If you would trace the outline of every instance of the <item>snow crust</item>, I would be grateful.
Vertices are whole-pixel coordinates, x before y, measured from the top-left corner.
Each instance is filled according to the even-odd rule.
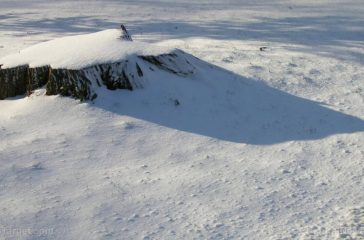
[[[24,65],[28,65],[34,67],[49,65],[54,68],[81,69],[95,64],[110,63],[116,62],[126,58],[131,55],[157,55],[170,52],[172,49],[151,44],[139,42],[133,42],[124,40],[120,38],[121,34],[121,30],[115,29],[110,29],[94,33],[64,37],[38,44],[20,51],[17,53],[9,55],[0,59],[0,64],[3,64],[2,68],[9,68]]]
[[[100,89],[95,103],[83,103],[66,97],[45,96],[42,88],[29,97],[18,97],[0,102],[0,239],[50,239],[54,240],[93,239],[117,240],[122,239],[250,239],[264,240],[291,239],[364,239],[364,213],[364,40],[364,4],[362,0],[317,1],[313,0],[280,0],[262,1],[240,0],[204,0],[149,1],[79,0],[50,1],[46,0],[10,1],[0,0],[0,57],[46,40],[112,28],[123,22],[129,27],[134,40],[154,42],[181,49],[228,71],[200,64],[195,78],[183,78],[161,71],[148,71],[144,88],[133,91]]]

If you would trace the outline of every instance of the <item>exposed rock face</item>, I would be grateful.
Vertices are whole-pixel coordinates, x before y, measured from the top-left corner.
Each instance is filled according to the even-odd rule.
[[[0,99],[4,99],[4,98],[18,95],[23,94],[26,92],[26,88],[27,84],[26,82],[28,70],[28,66],[22,66],[14,68],[0,70]]]
[[[71,96],[80,99],[81,101],[95,98],[94,93],[92,93],[91,88],[92,82],[87,77],[84,70],[78,70],[56,69],[52,69],[48,66],[49,71],[48,80],[46,86],[46,95],[54,95],[59,94],[63,96]]]
[[[152,66],[156,69],[181,76],[187,76],[193,74],[196,69],[188,60],[191,56],[180,50],[176,50],[168,54],[164,54],[156,56],[138,56],[126,59],[120,62],[96,65],[78,70],[60,69],[53,69],[49,66],[45,66],[32,68],[28,66],[21,66],[5,69],[0,69],[0,99],[25,94],[30,94],[35,88],[46,86],[46,95],[54,95],[59,94],[65,96],[71,96],[82,101],[95,99],[97,95],[95,91],[95,87],[107,86],[105,87],[110,90],[121,89],[131,90],[143,87],[144,78],[146,78],[146,73],[150,69],[144,69],[148,66]]]

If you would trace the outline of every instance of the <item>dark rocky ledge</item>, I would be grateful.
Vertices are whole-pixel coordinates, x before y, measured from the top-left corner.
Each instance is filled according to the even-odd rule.
[[[106,88],[111,90],[120,89],[124,89],[131,90],[143,87],[143,78],[147,78],[146,73],[152,69],[163,71],[183,77],[193,74],[196,69],[189,60],[192,56],[177,49],[169,54],[165,54],[154,56],[139,56],[114,63],[108,63],[91,66],[79,70],[63,69],[54,69],[49,66],[44,66],[32,68],[27,65],[4,69],[0,69],[0,99],[26,94],[30,95],[33,90],[45,86],[46,90],[46,95],[55,95],[70,96],[81,100],[82,101],[95,99],[97,95],[94,87],[106,86]]]

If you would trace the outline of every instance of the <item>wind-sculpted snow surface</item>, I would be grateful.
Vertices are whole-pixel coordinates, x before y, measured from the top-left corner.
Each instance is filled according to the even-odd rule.
[[[94,105],[120,115],[126,115],[167,127],[226,141],[259,145],[267,145],[296,140],[314,140],[341,133],[351,133],[364,131],[364,120],[331,109],[320,103],[295,96],[278,90],[253,80],[245,78],[218,67],[199,60],[191,61],[199,69],[191,78],[187,78],[164,72],[147,72],[150,79],[145,89],[128,94],[110,93],[106,91],[99,92],[99,98]],[[112,107],[118,102],[129,102],[127,107]],[[179,102],[174,108],[170,109],[168,103]],[[144,106],[143,101],[149,102],[148,107]]]
[[[104,75],[116,71],[115,79],[123,74],[124,59],[129,59],[127,69],[138,78],[129,85],[124,81],[103,82],[101,78],[89,77],[94,83],[90,89],[99,96],[92,101],[83,101],[58,95],[46,96],[47,87],[36,88],[48,80],[49,67],[54,71],[62,68],[44,66],[33,83],[29,97],[19,96],[0,100],[0,239],[44,240],[93,239],[117,240],[122,239],[215,239],[292,239],[296,240],[321,239],[363,239],[364,213],[364,130],[364,66],[364,3],[360,0],[335,0],[331,1],[297,0],[254,1],[250,0],[174,0],[118,0],[60,1],[40,0],[14,1],[0,0],[0,57],[54,39],[100,31],[126,24],[135,42],[150,42],[164,51],[138,56],[137,51],[105,65],[93,60],[82,66],[90,76],[100,75],[102,64]],[[181,49],[179,64],[168,61],[174,49]],[[70,75],[80,69],[68,69]],[[23,64],[30,64],[29,59],[24,58]],[[41,65],[53,59],[42,59]],[[98,56],[84,51],[89,56]]]
[[[94,33],[81,35],[64,37],[38,44],[22,50],[17,53],[6,56],[0,59],[0,63],[3,69],[15,67],[23,65],[28,65],[32,68],[36,67],[49,66],[55,69],[68,69],[77,70],[100,64],[120,62],[133,55],[158,55],[171,52],[173,49],[140,42],[127,41],[122,38],[122,31],[117,29],[110,29]]]
[[[109,111],[114,111],[118,114],[124,114],[172,128],[229,141],[253,144],[272,144],[291,140],[316,139],[338,133],[350,133],[364,130],[364,122],[357,118],[333,111],[317,103],[282,92],[245,78],[196,58],[180,50],[166,50],[162,55],[161,48],[153,45],[135,43],[119,39],[120,30],[109,30],[97,33],[63,38],[43,43],[2,59],[0,61],[4,62],[4,69],[0,69],[0,93],[6,94],[7,80],[16,80],[8,86],[8,96],[15,96],[23,86],[23,93],[46,85],[46,95],[56,95],[71,96],[81,100],[95,100],[101,92],[104,100],[98,101],[97,106],[104,107]],[[181,108],[177,113],[172,113],[156,104],[146,109],[139,105],[141,98],[151,98],[153,102],[162,102],[166,95]],[[109,90],[124,89],[130,90],[146,88],[143,92],[133,94],[124,99],[104,91],[99,87],[105,87]],[[116,100],[122,102],[131,102],[127,108],[119,109],[109,109],[107,104]],[[72,42],[78,43],[68,49]],[[152,53],[160,55],[147,55]],[[10,87],[15,86],[16,91]],[[63,47],[66,51],[60,51]],[[111,94],[111,98],[106,96]]]

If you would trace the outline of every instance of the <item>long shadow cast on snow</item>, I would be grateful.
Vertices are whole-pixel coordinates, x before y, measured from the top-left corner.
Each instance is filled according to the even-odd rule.
[[[106,94],[101,94],[95,103],[96,106],[117,114],[130,116],[170,128],[231,142],[244,143],[258,145],[267,145],[296,140],[310,140],[321,139],[334,134],[354,133],[364,131],[364,120],[331,109],[321,103],[309,100],[286,93],[268,86],[260,82],[240,76],[219,67],[213,66],[211,72],[206,71],[204,76],[194,79],[179,78],[178,81],[172,81],[168,83],[168,76],[159,82],[157,80],[149,81],[145,89],[130,91],[120,90],[111,92],[107,90]],[[156,84],[152,91],[147,90]]]
[[[283,47],[292,48],[291,44],[295,44],[294,51],[311,52],[313,48],[317,54],[342,59],[364,63],[364,53],[339,49],[342,47],[362,47],[364,36],[364,20],[356,17],[334,16],[324,16],[310,17],[291,17],[279,18],[257,17],[254,22],[218,21],[213,22],[203,21],[197,23],[193,23],[186,21],[172,21],[167,24],[162,21],[134,22],[129,23],[132,33],[143,34],[151,34],[157,36],[161,35],[179,39],[194,37],[202,37],[225,40],[262,41],[282,44]]]
[[[253,41],[257,40],[266,42],[279,43],[288,48],[292,48],[291,44],[295,44],[294,50],[303,52],[315,50],[316,54],[364,63],[364,54],[358,51],[343,49],[339,47],[354,47],[358,48],[362,47],[364,35],[364,20],[355,16],[310,16],[277,18],[261,17],[256,17],[253,22],[231,21],[226,20],[212,21],[202,19],[196,22],[185,20],[170,20],[166,21],[158,18],[146,21],[127,20],[119,17],[110,20],[91,15],[60,17],[34,17],[30,14],[29,18],[24,17],[23,14],[6,14],[0,16],[0,31],[14,31],[18,32],[15,36],[26,36],[30,34],[34,35],[48,33],[64,33],[68,35],[71,33],[87,33],[118,27],[120,23],[125,23],[129,29],[132,35],[140,36],[144,39],[153,41],[158,36],[166,36],[177,39],[200,37],[225,40],[240,40],[244,41],[249,40]],[[156,1],[168,9],[176,7],[176,3],[170,4]],[[128,1],[124,1],[134,6],[138,6],[143,2]],[[185,4],[179,4],[180,11],[187,11]],[[222,3],[216,3],[213,7],[219,8]],[[119,6],[116,3],[112,6]],[[148,36],[154,36],[149,39]]]

